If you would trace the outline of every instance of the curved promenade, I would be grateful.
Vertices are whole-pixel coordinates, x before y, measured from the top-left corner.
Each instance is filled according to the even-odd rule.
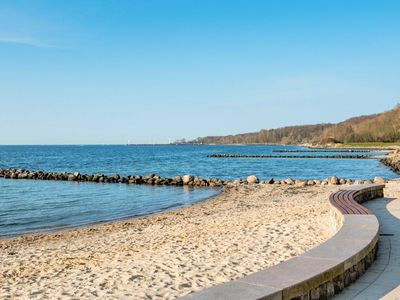
[[[199,300],[206,299],[278,299],[325,299],[339,293],[346,287],[357,279],[372,263],[376,256],[379,234],[379,224],[376,216],[359,204],[369,200],[383,197],[383,191],[384,185],[367,185],[351,187],[333,194],[330,198],[333,217],[333,225],[339,230],[334,237],[317,247],[301,255],[267,269],[224,284],[215,286],[196,293],[190,294],[182,298]]]
[[[351,299],[356,300],[373,300],[378,299],[387,300],[400,299],[400,199],[385,198],[378,201],[369,202],[366,206],[378,217],[381,229],[378,255],[376,261],[366,273],[362,276],[352,285],[347,288],[340,294],[334,298],[340,300],[347,300]]]

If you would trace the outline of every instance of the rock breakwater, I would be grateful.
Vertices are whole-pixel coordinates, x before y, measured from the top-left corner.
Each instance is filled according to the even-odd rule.
[[[321,149],[319,150],[314,149],[310,150],[274,150],[271,152],[282,153],[313,153],[330,152],[337,153],[335,152],[342,153],[350,153],[354,152],[363,153],[372,152],[375,150],[370,150],[364,149],[360,150],[354,149]]]
[[[369,159],[374,158],[368,155],[317,155],[319,156],[313,155],[255,155],[233,154],[226,154],[222,153],[224,154],[212,154],[207,156],[207,157],[218,158],[284,158],[311,159],[324,159],[322,158],[329,159]]]
[[[213,187],[221,187],[227,184],[228,181],[217,178],[202,178],[189,175],[180,176],[176,176],[172,178],[162,177],[156,174],[150,174],[146,176],[134,176],[136,175],[121,176],[117,174],[110,176],[102,174],[94,174],[92,175],[82,174],[78,172],[71,173],[63,172],[64,173],[50,172],[36,171],[21,169],[15,169],[11,168],[9,169],[0,169],[0,177],[3,177],[7,179],[22,179],[45,180],[52,180],[67,181],[84,182],[107,183],[143,184],[154,185],[182,186]]]
[[[379,176],[374,179],[358,180],[339,178],[335,176],[321,180],[305,180],[288,178],[284,180],[276,180],[273,178],[266,180],[260,180],[256,175],[251,175],[244,179],[226,180],[218,178],[203,178],[190,175],[176,176],[172,178],[162,177],[156,174],[150,174],[146,176],[139,176],[135,175],[121,176],[117,174],[110,176],[102,174],[96,174],[90,175],[77,172],[70,173],[66,172],[50,172],[38,171],[11,168],[7,169],[0,169],[0,178],[10,179],[41,180],[67,181],[74,182],[112,183],[127,184],[157,185],[162,186],[180,186],[203,187],[221,187],[230,188],[240,185],[253,184],[268,184],[291,185],[299,187],[318,185],[370,184],[373,183],[383,183],[387,181]]]

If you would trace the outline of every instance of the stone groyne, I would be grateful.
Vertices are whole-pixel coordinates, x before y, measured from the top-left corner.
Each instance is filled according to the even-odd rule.
[[[271,184],[290,185],[298,187],[317,185],[343,185],[380,183],[384,183],[387,181],[380,177],[375,177],[373,181],[369,179],[363,180],[358,180],[339,178],[335,176],[321,180],[304,180],[288,178],[284,180],[276,180],[273,178],[266,180],[260,180],[256,175],[249,175],[246,179],[226,180],[218,178],[203,178],[190,175],[176,176],[172,178],[164,177],[154,174],[150,174],[146,176],[139,176],[135,175],[121,176],[117,174],[110,176],[102,174],[96,174],[90,175],[77,172],[70,173],[66,172],[46,172],[12,168],[0,169],[0,178],[10,179],[41,180],[66,181],[75,182],[110,183],[148,185],[171,186],[213,187],[220,187],[231,188],[239,185],[252,184]]]
[[[153,185],[183,186],[212,187],[221,187],[227,184],[228,181],[217,178],[205,178],[195,177],[191,175],[177,176],[170,178],[164,177],[154,174],[150,174],[146,176],[137,176],[133,175],[123,176],[116,174],[112,176],[108,176],[103,174],[97,174],[89,175],[78,172],[71,173],[63,172],[62,173],[37,171],[9,168],[11,169],[0,169],[0,177],[3,177],[7,179],[21,179],[44,180],[56,180],[60,181],[83,182],[108,183],[142,184]]]
[[[314,155],[255,155],[233,154],[227,154],[221,153],[223,154],[212,154],[207,156],[207,157],[216,158],[283,158],[288,159],[286,158],[307,159],[370,159],[374,157],[367,155],[322,155],[318,156]]]
[[[356,150],[358,149],[322,149],[318,150],[314,149],[308,150],[274,150],[271,152],[282,153],[319,153],[323,152],[342,153],[349,153],[356,152],[360,153],[375,152],[374,150],[364,149]]]

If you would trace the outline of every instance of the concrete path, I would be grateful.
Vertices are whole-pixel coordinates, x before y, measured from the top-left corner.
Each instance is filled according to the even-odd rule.
[[[375,213],[380,223],[380,238],[378,256],[374,264],[368,269],[366,273],[362,276],[353,284],[348,287],[340,294],[334,297],[334,299],[341,300],[347,299],[362,300],[369,300],[382,299],[387,300],[400,299],[400,199],[381,198],[363,204]]]

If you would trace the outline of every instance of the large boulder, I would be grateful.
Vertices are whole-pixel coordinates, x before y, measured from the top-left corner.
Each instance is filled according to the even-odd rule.
[[[76,181],[77,180],[76,176],[75,176],[72,174],[71,173],[68,177],[68,181]]]
[[[188,185],[190,181],[191,182],[192,182],[194,178],[192,175],[186,175],[182,176],[182,181],[184,185]]]
[[[247,177],[247,181],[250,185],[251,184],[259,183],[259,181],[258,177],[254,175],[251,175]]]
[[[293,185],[294,183],[293,179],[291,179],[290,177],[286,179],[285,182],[285,183],[289,185]]]
[[[182,182],[182,177],[180,176],[175,176],[173,179],[175,182],[180,183]]]
[[[295,186],[300,187],[305,187],[307,183],[304,181],[300,180],[296,180],[295,182]]]
[[[339,177],[333,176],[330,178],[330,184],[335,185],[339,184],[340,182],[338,178]]]
[[[384,184],[385,182],[385,181],[382,177],[378,176],[377,175],[374,179],[374,183],[379,184]]]
[[[231,183],[234,185],[240,185],[242,182],[242,180],[240,179],[236,179]]]

